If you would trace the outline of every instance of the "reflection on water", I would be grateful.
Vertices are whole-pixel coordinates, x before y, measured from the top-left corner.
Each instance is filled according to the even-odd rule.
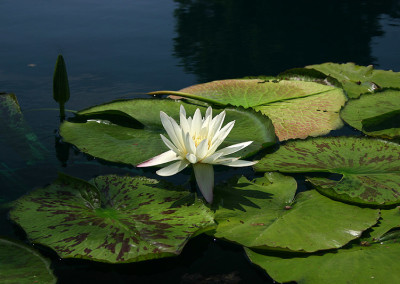
[[[177,37],[175,39],[175,56],[179,57],[186,72],[196,74],[201,82],[219,79],[241,77],[249,75],[272,75],[290,68],[329,61],[336,62],[346,62],[351,61],[361,65],[375,64],[377,60],[371,54],[371,39],[384,34],[379,20],[382,13],[399,18],[400,10],[400,1],[394,0],[374,1],[370,0],[356,1],[351,0],[331,1],[271,1],[257,0],[253,1],[239,0],[235,1],[225,0],[175,0],[179,5],[175,12]]]

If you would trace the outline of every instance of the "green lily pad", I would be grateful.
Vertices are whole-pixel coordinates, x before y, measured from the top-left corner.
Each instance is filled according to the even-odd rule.
[[[206,107],[168,100],[150,99],[134,99],[136,100],[118,101],[93,107],[78,113],[79,117],[84,118],[83,122],[64,122],[60,128],[60,133],[65,141],[75,145],[83,152],[108,161],[135,165],[168,150],[160,138],[160,134],[166,133],[161,123],[160,116],[160,110],[165,112],[179,122],[179,111],[180,105],[184,105],[188,116],[192,116],[198,107],[204,116]],[[276,143],[276,138],[273,126],[270,119],[254,111],[237,108],[227,108],[226,113],[225,124],[230,121],[235,120],[235,125],[231,132],[219,148],[246,141],[254,141],[251,145],[240,151],[237,156],[248,156],[253,154],[265,147]],[[223,109],[213,109],[214,115],[220,113]]]
[[[265,252],[261,253],[245,248],[246,254],[253,263],[264,269],[276,282],[285,283],[293,281],[299,284],[310,284],[364,283],[400,283],[400,263],[396,260],[400,252],[400,248],[399,239],[384,242],[353,244],[345,248],[328,252],[324,254],[318,253],[310,255],[279,255]]]
[[[391,89],[373,94],[364,94],[358,99],[349,101],[343,109],[340,114],[343,120],[351,126],[371,136],[379,136],[387,138],[393,138],[400,135],[400,117],[399,113],[400,107],[400,90],[389,90]]]
[[[359,66],[352,63],[341,64],[333,63],[322,63],[324,64],[306,66],[319,71],[338,80],[341,83],[349,98],[357,98],[364,93],[372,93],[376,90],[382,88],[400,88],[400,73],[391,71],[375,70],[372,65],[366,66]]]
[[[331,130],[339,128],[343,125],[339,115],[340,110],[347,100],[342,89],[313,82],[309,82],[294,80],[293,81],[285,80],[237,79],[239,80],[225,80],[196,85],[183,89],[178,92],[172,92],[166,91],[154,92],[151,94],[170,94],[206,102],[217,105],[226,105],[241,106],[247,108],[251,107],[270,117],[274,125],[276,134],[281,141],[296,138],[305,138],[309,136],[317,136],[327,134]]]
[[[27,246],[21,243],[2,238],[0,238],[0,279],[2,284],[14,284],[49,283],[56,283],[56,279],[51,270],[49,261],[41,256],[39,253]]]
[[[218,238],[222,238],[248,247],[266,249],[312,252],[319,250],[338,248],[359,237],[363,231],[374,225],[379,218],[379,210],[358,207],[334,201],[320,194],[314,190],[303,192],[294,197],[297,186],[294,178],[275,173],[266,173],[264,177],[251,182],[243,177],[235,184],[230,184],[221,189],[217,187],[214,204],[219,207],[215,213],[215,219],[218,224],[215,235]]]
[[[10,217],[24,229],[32,242],[44,245],[54,249],[61,258],[83,258],[98,261],[115,263],[139,261],[169,256],[178,255],[191,237],[207,229],[214,224],[212,212],[199,200],[188,206],[169,208],[174,202],[185,197],[189,193],[170,184],[155,180],[142,177],[121,177],[113,175],[98,177],[88,182],[65,175],[61,175],[54,183],[47,187],[36,190],[16,201],[15,207],[10,211]]]
[[[378,226],[371,227],[372,231],[370,233],[370,237],[374,240],[378,240],[385,234],[391,230],[395,228],[400,228],[400,207],[399,207],[389,210],[381,210],[381,218],[378,223]]]
[[[381,206],[400,204],[400,145],[382,140],[348,137],[327,137],[325,138],[315,138],[304,141],[292,141],[280,147],[278,151],[263,158],[254,167],[256,171],[269,171],[274,170],[282,172],[300,173],[313,172],[329,172],[343,175],[340,181],[332,180],[325,178],[308,178],[320,192],[335,199],[366,205]]]

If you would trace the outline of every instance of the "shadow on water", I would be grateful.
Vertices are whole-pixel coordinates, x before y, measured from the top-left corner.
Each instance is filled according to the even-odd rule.
[[[250,1],[240,0],[236,1],[222,0],[174,0],[178,5],[175,11],[177,37],[174,40],[174,55],[179,59],[186,72],[197,75],[198,82],[255,75],[273,75],[290,68],[325,62],[354,62],[360,65],[367,65],[375,63],[376,59],[371,56],[371,38],[385,34],[379,22],[381,14],[387,14],[393,17],[400,17],[400,1],[393,0],[374,1],[370,0],[310,1],[266,1],[260,0]]]

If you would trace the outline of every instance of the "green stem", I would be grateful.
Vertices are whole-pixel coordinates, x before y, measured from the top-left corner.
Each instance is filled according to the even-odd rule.
[[[152,96],[163,95],[172,95],[177,96],[194,99],[197,100],[212,104],[216,105],[220,105],[224,106],[227,105],[223,103],[218,101],[200,96],[195,95],[187,93],[176,91],[154,91],[156,92],[151,92],[147,94],[150,95],[154,95]]]

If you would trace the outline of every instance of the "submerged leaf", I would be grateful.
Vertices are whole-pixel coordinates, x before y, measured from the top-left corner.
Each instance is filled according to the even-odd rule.
[[[341,89],[317,83],[294,80],[293,81],[276,79],[272,80],[250,79],[240,79],[236,80],[229,80],[215,81],[203,84],[196,85],[183,89],[178,92],[155,92],[152,94],[159,94],[163,93],[179,95],[186,98],[194,99],[218,105],[225,105],[242,106],[246,108],[250,107],[270,117],[274,125],[276,133],[280,140],[284,140],[296,138],[305,138],[308,136],[317,136],[327,134],[331,130],[339,128],[343,125],[338,113],[345,102],[346,98]]]
[[[50,268],[50,262],[33,249],[21,243],[2,238],[0,238],[0,277],[1,283],[9,284],[14,283],[23,284],[40,283],[44,283],[48,284],[52,283],[56,283],[56,279]]]
[[[344,175],[340,181],[323,178],[309,178],[319,191],[326,195],[339,200],[367,205],[382,206],[400,204],[400,145],[386,141],[364,138],[341,137],[312,138],[305,141],[293,141],[281,146],[279,150],[272,154],[266,156],[254,167],[256,171],[269,171],[274,170],[282,172],[302,173],[313,172],[330,172]]]
[[[32,164],[44,159],[46,154],[46,149],[38,140],[37,136],[26,122],[20,108],[17,98],[14,94],[8,94],[0,93],[0,118],[2,122],[0,125],[0,142],[13,149],[14,149],[15,155],[19,156],[22,160],[29,164]]]
[[[230,184],[222,188],[216,188],[214,202],[217,209],[215,213],[215,219],[218,224],[215,236],[235,242],[247,247],[267,249],[312,252],[325,249],[338,248],[359,237],[363,231],[374,225],[379,217],[379,211],[340,203],[323,196],[314,190],[303,192],[294,197],[297,185],[294,178],[275,173],[266,173],[264,177],[251,182],[243,177],[235,184]]]
[[[18,223],[27,233],[28,237],[35,243],[39,243],[52,248],[63,258],[84,258],[92,260],[115,263],[139,261],[176,255],[180,253],[187,241],[193,236],[207,229],[214,224],[212,212],[198,198],[190,205],[170,208],[176,201],[185,197],[188,193],[170,184],[142,177],[121,177],[113,175],[97,177],[88,183],[80,180],[63,175],[48,187],[36,190],[16,201],[15,207],[10,213],[11,219]],[[94,207],[88,203],[84,192],[92,192],[92,187],[96,187],[101,196],[101,206]]]

